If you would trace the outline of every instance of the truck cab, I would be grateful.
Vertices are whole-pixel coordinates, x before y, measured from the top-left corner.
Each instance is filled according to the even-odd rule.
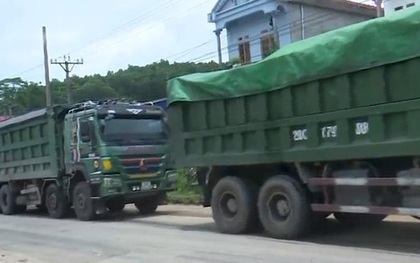
[[[95,209],[106,208],[112,212],[122,210],[127,203],[134,203],[141,213],[146,214],[154,212],[159,205],[166,201],[166,192],[176,189],[176,171],[166,169],[166,161],[168,130],[164,111],[159,107],[136,103],[128,103],[115,101],[97,102],[88,101],[77,105],[66,114],[64,121],[64,156],[66,173],[72,176],[69,192],[73,201],[73,205],[77,216],[81,219],[89,220],[95,213]],[[84,182],[86,190],[77,191],[78,182]]]

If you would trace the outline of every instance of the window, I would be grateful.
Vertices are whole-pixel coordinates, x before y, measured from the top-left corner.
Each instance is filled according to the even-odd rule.
[[[404,9],[403,8],[403,6],[397,6],[399,7],[395,7],[394,10],[397,11]]]
[[[82,119],[79,123],[79,133],[80,139],[82,143],[91,143],[95,144],[96,142],[94,133],[94,129],[93,122],[90,120],[86,119]]]
[[[122,146],[133,145],[148,145],[161,144],[167,141],[167,132],[164,121],[160,118],[149,118],[145,119],[122,117],[117,117],[110,119],[101,119],[100,122],[102,139],[109,145],[118,145]],[[131,127],[128,130],[127,127]]]
[[[413,2],[406,5],[407,8],[415,6],[415,3]]]
[[[239,43],[239,51],[240,59],[242,64],[246,64],[251,62],[251,58],[250,43],[249,41],[245,41],[244,42],[242,38],[239,38],[239,41],[243,41]],[[248,37],[243,38],[246,39],[248,39]]]
[[[270,33],[272,34],[266,34],[262,36],[260,41],[261,45],[261,55],[263,59],[273,53],[276,49],[276,46],[274,34]]]

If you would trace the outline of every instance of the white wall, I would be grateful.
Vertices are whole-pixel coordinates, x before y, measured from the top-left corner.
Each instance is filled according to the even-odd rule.
[[[414,6],[420,6],[420,0],[385,0],[384,3],[385,15],[389,15],[397,11],[394,9],[402,6],[403,10],[406,9],[408,4],[413,3],[416,5]]]
[[[256,61],[261,60],[260,52],[261,54],[260,39],[261,31],[265,30],[270,28],[269,23],[270,17],[267,15],[263,17],[262,12],[258,15],[254,15],[245,19],[241,19],[236,21],[232,23],[227,26],[227,34],[229,54],[229,59],[239,57],[238,40],[241,36],[243,39],[246,35],[249,37],[251,57],[252,62]]]
[[[241,36],[243,39],[246,35],[249,37],[251,56],[251,62],[255,62],[262,59],[261,54],[261,46],[260,39],[262,35],[261,32],[265,30],[270,30],[271,28],[269,24],[270,20],[270,15],[260,12],[253,15],[236,21],[231,23],[227,26],[227,35],[229,55],[229,59],[239,57],[238,40]],[[284,25],[288,25],[288,20],[284,15],[278,17],[277,22],[277,26],[282,30],[279,30],[280,46],[285,46],[291,42],[290,29]]]

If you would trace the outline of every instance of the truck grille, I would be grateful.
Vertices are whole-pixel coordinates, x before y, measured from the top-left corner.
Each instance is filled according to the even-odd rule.
[[[122,158],[121,161],[124,171],[127,176],[131,178],[146,178],[155,177],[160,168],[162,161],[162,157],[146,157],[144,158]]]

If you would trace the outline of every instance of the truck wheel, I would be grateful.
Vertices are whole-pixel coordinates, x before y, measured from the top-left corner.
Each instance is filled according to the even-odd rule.
[[[154,197],[150,198],[144,198],[133,203],[140,212],[140,214],[145,215],[151,214],[155,212],[158,206],[158,199],[157,197]]]
[[[91,190],[89,184],[83,181],[77,184],[74,189],[73,196],[73,205],[76,215],[79,220],[85,221],[89,221],[94,219],[95,215],[95,211],[93,202],[91,196]]]
[[[223,233],[234,234],[244,233],[254,229],[258,221],[256,204],[257,200],[257,196],[256,187],[249,181],[235,177],[228,176],[221,179],[216,185],[213,190],[211,203],[213,218],[219,231]]]
[[[16,213],[16,198],[14,194],[12,192],[9,186],[10,185],[4,184],[0,189],[0,206],[3,213],[3,214],[7,215],[11,215]]]
[[[69,208],[68,204],[67,199],[63,193],[57,186],[56,184],[51,184],[47,187],[45,195],[45,205],[49,215],[53,218],[62,218],[66,216],[68,212]]]
[[[118,199],[113,199],[106,202],[106,206],[110,212],[114,213],[116,212],[120,212],[124,209],[125,205],[125,204],[124,200]]]
[[[271,236],[275,238],[286,239],[295,239],[304,235],[311,226],[311,213],[310,202],[306,191],[300,183],[291,177],[282,175],[280,176],[276,176],[265,182],[259,193],[258,204],[259,218],[266,232]]]
[[[388,215],[372,214],[350,213],[346,213],[336,212],[338,213],[334,213],[334,217],[341,223],[345,225],[352,226],[363,225],[370,226],[377,225],[383,221],[387,216]]]

